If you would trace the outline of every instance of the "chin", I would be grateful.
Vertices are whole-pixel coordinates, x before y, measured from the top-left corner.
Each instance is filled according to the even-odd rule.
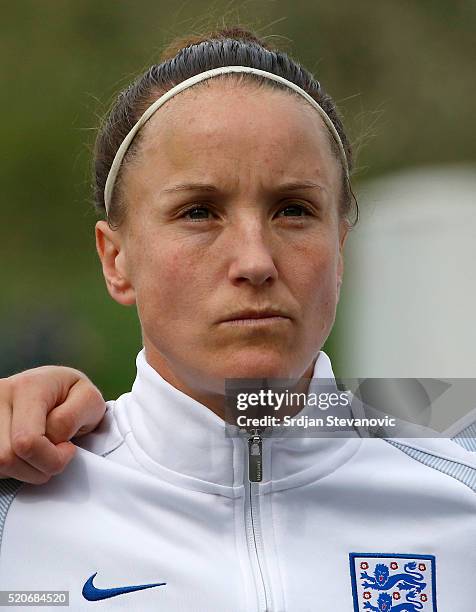
[[[226,372],[226,378],[285,378],[292,377],[293,372],[296,371],[296,361],[288,354],[284,356],[275,352],[271,352],[263,351],[259,352],[253,351],[241,351],[233,356],[231,363],[222,362],[223,368]]]

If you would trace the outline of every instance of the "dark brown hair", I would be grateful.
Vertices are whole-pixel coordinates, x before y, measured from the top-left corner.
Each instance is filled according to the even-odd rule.
[[[350,145],[334,102],[311,73],[302,67],[285,53],[272,48],[250,31],[236,26],[212,32],[206,35],[177,39],[166,48],[161,57],[161,63],[152,66],[119,94],[110,113],[103,122],[96,139],[94,166],[94,183],[95,205],[100,212],[105,213],[104,198],[105,183],[116,152],[124,138],[146,109],[161,95],[179,83],[199,73],[222,66],[237,65],[249,66],[276,74],[298,85],[317,101],[330,118],[340,137],[345,151],[349,172],[352,168],[352,154]],[[358,207],[346,174],[342,167],[341,214],[353,225],[358,217]],[[120,171],[114,190],[108,220],[112,227],[118,227],[124,218],[126,206],[120,195]],[[257,80],[270,87],[287,89],[282,84],[254,75],[246,75],[246,78]],[[124,166],[137,149],[140,132],[134,140],[123,162]],[[335,140],[330,137],[336,158],[340,160]],[[349,221],[353,210],[355,219]]]

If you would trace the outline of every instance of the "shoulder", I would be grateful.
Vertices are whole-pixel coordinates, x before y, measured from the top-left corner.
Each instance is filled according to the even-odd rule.
[[[407,438],[385,439],[386,443],[426,470],[430,470],[463,485],[476,494],[476,454],[468,450],[449,438],[440,437],[438,438]],[[425,470],[419,471],[423,475]]]
[[[476,408],[475,408],[447,429],[445,435],[467,451],[476,454]]]
[[[7,519],[11,514],[13,508],[17,506],[16,501],[21,498],[33,501],[37,504],[41,501],[60,499],[64,501],[71,500],[76,502],[82,491],[86,492],[94,478],[106,475],[109,480],[113,482],[124,473],[124,467],[136,467],[135,463],[124,449],[124,437],[118,426],[115,413],[118,400],[107,402],[105,415],[95,430],[81,437],[72,440],[78,448],[76,455],[66,469],[62,473],[55,476],[47,483],[40,486],[31,485],[12,478],[0,479],[0,547],[1,547]]]

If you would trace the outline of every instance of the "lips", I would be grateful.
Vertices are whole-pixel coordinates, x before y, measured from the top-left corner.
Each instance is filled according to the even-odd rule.
[[[222,322],[226,322],[243,320],[262,319],[274,318],[275,319],[281,318],[282,319],[290,319],[290,317],[281,310],[275,309],[270,309],[260,310],[251,309],[247,310],[244,310],[233,313],[227,316]]]

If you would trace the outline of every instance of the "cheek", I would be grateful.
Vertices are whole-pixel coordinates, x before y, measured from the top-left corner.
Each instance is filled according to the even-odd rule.
[[[337,283],[338,257],[338,243],[330,239],[315,238],[313,239],[304,241],[292,249],[292,253],[290,259],[290,272],[299,286],[301,291],[308,294],[316,299],[324,297],[327,294],[336,292]]]
[[[337,280],[339,259],[338,254],[338,247],[335,241],[329,240],[316,240],[312,243],[302,244],[293,252],[293,265],[289,272],[293,277],[290,281],[291,286],[294,285],[295,296],[301,305],[304,323],[307,330],[311,328],[320,334],[327,334],[330,330],[334,321],[338,297],[338,284]]]
[[[191,252],[183,248],[182,244],[178,242],[151,249],[144,249],[137,259],[135,282],[136,298],[138,309],[145,319],[154,318],[154,326],[163,323],[162,327],[170,326],[175,320],[185,323],[188,319],[192,319],[195,312],[205,290],[202,286],[204,277],[201,269],[202,259],[197,251]]]

